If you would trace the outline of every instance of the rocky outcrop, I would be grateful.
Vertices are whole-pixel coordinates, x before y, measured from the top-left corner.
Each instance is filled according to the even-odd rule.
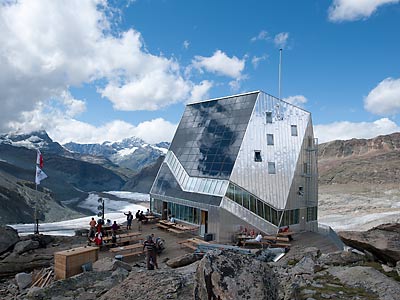
[[[198,260],[202,257],[193,253],[190,253],[188,254],[171,259],[166,262],[167,266],[168,266],[172,268],[177,268],[181,267],[186,266],[193,263]]]
[[[385,263],[395,266],[397,261],[400,261],[400,224],[384,224],[364,232],[355,232],[351,231],[343,232],[339,232],[338,234],[345,244],[361,251],[370,253],[379,260]]]
[[[196,269],[196,264],[193,264],[186,267],[175,269],[161,269],[153,271],[149,271],[142,268],[134,268],[127,279],[117,286],[113,288],[103,295],[100,299],[105,300],[145,299],[193,299],[193,288],[194,276]]]
[[[11,248],[19,241],[19,237],[17,231],[14,229],[8,226],[0,226],[0,254],[2,254]]]
[[[18,255],[17,253],[13,252],[1,261],[0,262],[0,277],[3,277],[17,274],[18,273],[31,271],[35,269],[39,269],[50,266],[53,260],[53,255],[38,255],[34,254],[30,255]]]
[[[196,280],[194,288],[194,299],[199,300],[218,299],[222,300],[235,299],[278,299],[278,285],[277,280],[272,269],[268,264],[255,259],[248,255],[238,254],[228,251],[215,250],[207,253],[200,262],[197,268],[196,275]]]

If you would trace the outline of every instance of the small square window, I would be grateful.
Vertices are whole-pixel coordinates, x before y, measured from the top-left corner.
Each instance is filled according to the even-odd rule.
[[[302,186],[299,186],[298,190],[298,194],[299,196],[303,196],[304,194],[304,190]]]
[[[291,125],[291,135],[294,136],[298,136],[297,127],[297,125]]]
[[[272,134],[267,134],[267,145],[274,145],[274,135]]]
[[[267,111],[266,114],[266,123],[272,123],[272,112]]]
[[[254,155],[254,161],[256,162],[260,162],[262,161],[261,152],[260,150],[255,150]]]
[[[268,174],[276,174],[275,162],[268,162]]]

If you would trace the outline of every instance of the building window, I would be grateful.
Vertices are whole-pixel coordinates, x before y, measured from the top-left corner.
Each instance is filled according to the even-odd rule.
[[[274,145],[274,135],[272,134],[267,134],[267,145]]]
[[[317,207],[307,207],[307,222],[312,221],[316,221],[318,216],[317,215],[317,209],[318,211]]]
[[[275,162],[268,162],[268,174],[276,174]]]
[[[291,136],[298,136],[297,127],[297,125],[291,125]]]
[[[304,194],[304,188],[301,186],[299,186],[298,190],[298,194],[299,196],[303,196]]]
[[[254,155],[254,161],[257,162],[261,162],[262,160],[261,154],[261,150],[255,150]]]
[[[268,112],[270,111],[266,112],[266,123],[272,123],[272,112]]]

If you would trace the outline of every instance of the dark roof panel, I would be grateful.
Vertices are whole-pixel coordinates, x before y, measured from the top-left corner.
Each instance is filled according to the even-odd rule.
[[[248,123],[257,98],[258,92],[253,93],[223,98],[202,102],[187,105],[184,113],[171,144],[170,149],[176,156],[190,176],[196,176],[223,179],[229,179],[236,158]]]

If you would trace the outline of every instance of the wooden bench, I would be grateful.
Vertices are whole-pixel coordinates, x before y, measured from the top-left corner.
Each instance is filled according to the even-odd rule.
[[[289,243],[270,243],[270,247],[273,248],[290,248],[291,246],[291,244]]]
[[[158,223],[155,225],[161,229],[167,229],[170,228],[166,225],[161,224],[163,223]]]
[[[289,242],[289,238],[288,237],[272,236],[264,236],[263,239],[269,241],[278,241]]]
[[[181,246],[184,246],[189,248],[193,250],[196,250],[197,248],[197,246],[196,246],[191,243],[187,241],[185,242],[180,243]]]
[[[166,230],[173,233],[180,234],[184,233],[186,232],[178,229],[173,228],[169,228]]]
[[[129,252],[136,251],[138,249],[142,249],[143,247],[143,245],[141,244],[132,244],[134,245],[129,245],[121,247],[111,248],[109,251],[112,253],[118,253]]]

